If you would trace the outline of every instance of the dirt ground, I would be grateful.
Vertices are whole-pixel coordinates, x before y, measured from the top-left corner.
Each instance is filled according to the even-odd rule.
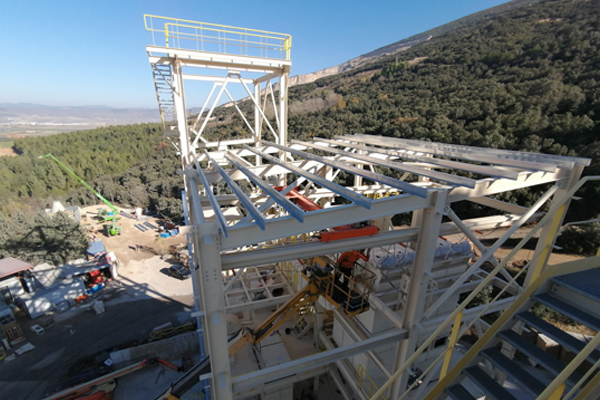
[[[154,249],[161,254],[166,253],[169,246],[172,245],[181,244],[186,242],[186,236],[182,234],[167,238],[160,238],[155,230],[149,230],[142,232],[133,225],[148,222],[158,227],[159,226],[157,218],[152,217],[139,221],[122,216],[118,223],[122,228],[121,235],[108,237],[103,234],[103,225],[98,223],[95,217],[99,209],[108,207],[96,205],[88,207],[82,208],[82,216],[87,215],[87,223],[82,222],[82,225],[91,225],[97,238],[101,238],[109,251],[113,251],[120,260],[126,265],[131,261],[138,261],[146,259],[154,255],[145,251],[135,252],[136,243],[140,246],[146,246]]]
[[[103,241],[108,251],[113,251],[122,262],[117,279],[109,282],[98,295],[111,298],[104,301],[106,312],[97,316],[87,305],[75,306],[61,314],[54,314],[56,324],[39,337],[29,329],[39,321],[30,319],[18,310],[16,316],[25,336],[25,341],[15,346],[16,349],[26,343],[34,345],[34,349],[0,365],[0,399],[21,400],[36,400],[53,393],[68,382],[67,369],[80,359],[98,353],[109,352],[117,347],[127,347],[147,339],[150,331],[157,326],[168,322],[179,325],[190,319],[193,308],[193,294],[191,278],[183,281],[167,276],[166,271],[171,262],[149,252],[135,250],[135,244],[151,247],[158,251],[166,251],[169,245],[185,243],[185,235],[163,239],[150,230],[142,232],[132,225],[140,222],[123,217],[119,222],[122,227],[122,235],[108,238],[102,234],[102,225],[96,224],[93,218],[99,206],[82,209],[88,216],[89,223],[93,223],[94,234]],[[146,220],[158,227],[155,217]]]
[[[127,347],[145,340],[152,329],[167,322],[179,325],[188,320],[193,308],[193,293],[191,279],[181,281],[166,275],[166,270],[172,262],[146,251],[136,251],[136,245],[150,247],[159,253],[166,253],[168,246],[185,243],[185,235],[181,234],[171,238],[159,238],[157,233],[150,230],[142,232],[133,226],[139,222],[122,216],[119,223],[122,227],[122,235],[114,237],[105,237],[102,232],[102,225],[95,222],[94,218],[100,205],[81,210],[88,216],[88,223],[92,226],[93,234],[102,239],[108,251],[113,251],[122,263],[118,278],[111,282],[99,293],[111,297],[105,301],[106,313],[99,315],[80,306],[76,306],[64,313],[55,315],[57,323],[43,335],[37,336],[29,329],[38,321],[29,319],[18,311],[16,317],[24,332],[26,341],[34,345],[35,349],[0,365],[0,399],[23,400],[33,400],[40,399],[66,385],[68,376],[67,369],[81,358],[95,354],[106,354],[117,347]],[[567,255],[553,254],[549,263],[553,264],[578,258]],[[529,260],[534,251],[526,249],[519,252],[514,260]],[[502,259],[510,252],[510,248],[501,248],[495,255]],[[465,240],[462,235],[448,238],[453,241]],[[158,226],[156,218],[147,218],[146,221]]]
[[[12,148],[0,148],[0,157],[5,156],[17,156],[17,155]]]

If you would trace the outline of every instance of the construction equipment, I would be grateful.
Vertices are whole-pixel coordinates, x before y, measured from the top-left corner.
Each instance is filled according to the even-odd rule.
[[[370,224],[368,221],[363,221],[356,223],[343,225],[319,232],[319,240],[323,242],[327,242],[366,236],[371,236],[376,234],[379,232],[379,228]],[[286,198],[290,200],[306,212],[323,209],[322,207],[297,191],[296,187],[286,194]],[[278,191],[282,191],[285,187],[281,186],[277,186],[273,188]]]
[[[91,191],[102,201],[109,207],[111,211],[108,211],[104,209],[99,210],[98,214],[98,218],[102,220],[102,222],[111,222],[111,224],[107,226],[108,234],[110,236],[120,235],[121,231],[121,226],[116,225],[116,221],[120,218],[118,218],[119,210],[78,176],[70,169],[64,164],[51,154],[46,154],[48,155],[38,157],[41,159],[46,158],[51,158],[55,161],[70,174],[74,177],[87,188]]]
[[[254,329],[241,329],[228,338],[230,357],[234,355],[247,344],[256,345],[270,335],[273,331],[297,312],[304,307],[311,304],[321,296],[334,306],[341,307],[350,317],[368,310],[368,285],[364,284],[362,293],[352,289],[352,282],[344,288],[337,285],[334,279],[337,275],[333,274],[326,259],[320,257],[308,260],[304,263],[307,274],[301,274],[309,282],[306,286],[280,307],[272,314],[258,327]],[[162,394],[155,400],[178,400],[197,383],[200,376],[211,372],[210,356],[206,356],[202,361],[189,371]]]
[[[116,386],[115,379],[137,371],[151,365],[160,365],[175,371],[180,372],[182,369],[174,364],[159,358],[149,358],[95,379],[64,390],[44,399],[45,400],[108,400],[112,398],[112,393]]]

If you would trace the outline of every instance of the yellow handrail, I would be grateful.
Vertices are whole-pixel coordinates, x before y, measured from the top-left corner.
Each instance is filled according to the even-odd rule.
[[[363,390],[363,389],[362,385],[364,381],[363,374],[364,374],[370,383],[368,394],[370,396],[372,395],[373,391],[373,389],[378,389],[378,387],[377,386],[361,364],[358,364],[357,371],[357,375],[359,379],[359,381],[358,385],[359,389]],[[383,396],[381,397],[385,400],[387,399]]]
[[[556,216],[560,208],[572,198],[576,191],[589,181],[595,181],[600,180],[600,176],[586,176],[578,182],[558,201],[553,204],[548,212],[542,219],[515,247],[488,275],[454,311],[438,327],[429,337],[394,373],[382,387],[372,396],[370,400],[375,400],[382,397],[384,391],[408,369],[408,368],[429,346],[455,319],[458,314],[462,312],[466,307],[491,281],[514,255],[533,237],[538,230],[548,222],[553,220]],[[447,384],[455,375],[451,377],[451,371],[438,384],[436,388],[444,382]],[[506,312],[497,320],[499,321],[505,316]],[[461,362],[468,357],[466,355],[460,360]],[[489,331],[479,340],[482,341]],[[522,293],[527,293],[530,287]],[[547,277],[544,273],[540,277]],[[536,269],[541,267],[536,264]],[[539,282],[538,278],[533,282]]]
[[[145,14],[144,19],[145,29],[153,33],[153,45],[157,45],[154,33],[164,34],[164,47],[186,49],[182,45],[182,41],[192,41],[196,44],[196,48],[188,48],[188,50],[194,50],[209,51],[227,54],[250,55],[250,49],[259,49],[260,55],[252,54],[254,56],[268,58],[274,58],[290,60],[291,40],[291,35],[281,33],[216,24]],[[227,52],[227,44],[240,48],[238,53]],[[219,45],[217,49],[208,50],[204,48],[205,44]],[[279,53],[279,57],[273,57],[273,52]]]
[[[556,276],[568,273],[578,272],[596,267],[600,264],[600,257],[594,257],[585,259],[572,261],[547,267],[537,279],[521,294],[517,298],[494,323],[468,351],[436,386],[425,396],[423,400],[434,400],[454,378],[466,367],[470,360],[480,352],[490,339],[496,335],[504,325],[531,297],[547,280]],[[375,395],[372,399],[376,399]]]

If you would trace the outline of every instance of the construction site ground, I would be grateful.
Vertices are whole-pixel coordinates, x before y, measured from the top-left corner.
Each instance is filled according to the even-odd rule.
[[[102,227],[93,218],[99,206],[83,209],[95,237],[102,238],[108,251],[113,251],[122,262],[118,278],[111,282],[98,294],[105,299],[106,312],[98,316],[87,305],[75,306],[61,314],[54,314],[56,324],[39,337],[29,329],[39,321],[30,319],[18,310],[16,316],[25,336],[25,341],[15,346],[17,348],[25,343],[31,343],[35,349],[0,364],[0,384],[2,388],[1,398],[16,400],[33,400],[40,399],[67,385],[69,375],[66,370],[77,361],[91,355],[131,346],[144,341],[152,329],[168,322],[179,325],[190,319],[190,314],[193,309],[193,293],[191,279],[181,281],[167,275],[166,270],[174,262],[148,251],[136,250],[136,242],[139,248],[150,249],[159,254],[167,253],[168,246],[185,243],[185,234],[165,239],[159,238],[156,232],[150,230],[142,232],[133,226],[141,222],[123,217],[119,222],[122,227],[122,235],[109,238],[103,235]],[[118,389],[125,397],[118,394],[115,399],[127,398],[128,400],[145,399],[148,393],[134,390],[139,385],[152,386],[152,393],[162,390],[177,377],[177,373],[158,367],[151,367],[121,379],[119,383],[122,388]],[[550,261],[551,265],[579,257],[553,254]],[[327,381],[321,390],[329,392],[328,398],[335,399],[339,395]],[[528,260],[534,252],[527,249],[519,252],[514,260]],[[495,255],[499,258],[505,257],[511,248],[501,248]],[[447,238],[453,241],[465,240],[462,234]],[[146,220],[158,227],[156,218],[147,218]],[[294,360],[302,354],[290,354]],[[304,390],[303,385],[298,385],[298,390]]]
[[[53,314],[56,324],[39,337],[29,329],[40,321],[30,319],[20,311],[16,311],[16,317],[24,333],[25,341],[14,346],[18,348],[27,342],[36,347],[28,352],[0,363],[0,375],[1,399],[32,400],[40,399],[67,385],[69,375],[66,370],[76,362],[88,356],[143,342],[153,328],[169,322],[176,326],[190,319],[190,314],[193,309],[193,293],[191,279],[182,281],[166,275],[166,270],[173,263],[149,252],[135,249],[135,245],[149,247],[163,253],[170,244],[185,243],[185,235],[180,235],[166,239],[158,238],[154,231],[141,232],[133,226],[137,221],[122,218],[119,222],[122,227],[122,235],[108,238],[102,234],[102,226],[95,223],[94,216],[98,207],[91,207],[83,210],[88,216],[88,223],[94,226],[94,235],[102,239],[108,251],[113,251],[121,261],[120,276],[98,293],[99,298],[104,298],[106,312],[97,316],[87,304],[76,306],[61,314]],[[146,220],[158,226],[154,217]]]

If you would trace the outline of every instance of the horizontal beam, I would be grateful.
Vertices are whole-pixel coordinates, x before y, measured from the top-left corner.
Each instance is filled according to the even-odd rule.
[[[342,136],[337,136],[338,140],[325,139],[321,138],[315,138],[314,142],[322,142],[330,144],[336,144],[340,146],[349,147],[360,150],[393,156],[403,159],[412,161],[423,162],[422,166],[428,168],[445,168],[459,170],[494,177],[499,177],[511,179],[515,179],[524,172],[514,171],[492,166],[481,165],[443,159],[418,155],[413,151],[408,151],[399,149],[395,150],[386,149],[358,144],[350,142]]]
[[[505,153],[495,154],[492,149],[481,148],[465,146],[456,146],[452,145],[428,142],[410,141],[397,138],[358,134],[341,137],[347,140],[351,140],[381,146],[414,151],[423,153],[466,160],[491,164],[496,164],[522,168],[533,171],[555,172],[557,166],[555,163],[550,164],[537,158],[533,161],[527,157],[530,153],[522,153],[514,152],[515,154],[509,152]],[[573,163],[567,163],[566,167],[571,168]]]
[[[303,222],[304,211],[288,199],[278,191],[251,171],[239,161],[242,160],[230,153],[225,155],[225,158],[235,167],[244,173],[251,181],[268,195],[291,215],[300,222]]]
[[[251,148],[247,146],[243,146],[247,149],[249,149],[256,154],[262,157],[273,164],[279,165],[319,185],[328,189],[342,197],[359,205],[364,208],[369,209],[371,205],[371,200],[344,187],[328,180],[318,175],[314,174],[285,161],[280,160],[265,153],[257,149]]]
[[[255,174],[262,177],[267,176],[279,175],[290,171],[286,168],[275,164],[261,164],[263,165],[248,167],[249,171],[251,171]],[[290,162],[286,163],[296,167],[308,170],[320,164],[316,162],[308,161],[299,161],[297,162]],[[205,175],[210,183],[216,183],[222,180],[220,176],[216,171],[205,171]],[[241,171],[233,169],[234,170],[227,170],[232,179],[237,180],[246,180],[248,179]],[[198,160],[202,161],[201,156]]]
[[[205,153],[214,168],[217,170],[229,187],[234,193],[243,205],[247,212],[251,215],[258,226],[263,230],[265,229],[265,219],[261,212],[257,209],[255,205],[251,200],[237,184],[227,173],[216,161],[212,159],[208,153]],[[215,210],[215,214],[221,211],[217,201],[217,207],[219,207],[219,211]]]
[[[458,201],[474,198],[479,198],[490,195],[514,190],[518,189],[531,187],[547,183],[550,183],[569,179],[570,175],[570,170],[560,168],[552,173],[547,173],[542,171],[529,174],[525,176],[520,176],[517,180],[497,179],[495,180],[491,178],[480,180],[474,189],[459,187],[450,190],[447,201],[451,203]]]
[[[351,357],[381,346],[395,343],[404,340],[408,337],[408,330],[395,330],[378,335],[355,343],[302,358],[242,375],[232,378],[234,392],[242,391],[254,386],[258,382],[263,382],[272,381],[304,372],[318,367],[327,365],[333,362]]]
[[[267,229],[262,231],[252,224],[241,226],[230,227],[228,231],[228,238],[222,239],[222,250],[232,249],[247,245],[291,236],[307,232],[313,232],[341,225],[354,223],[416,210],[432,206],[434,194],[432,190],[426,199],[406,194],[373,201],[369,210],[355,204],[348,204],[310,212],[305,214],[303,223],[299,222],[292,217],[288,216],[267,221]]]
[[[318,241],[278,246],[254,250],[238,251],[230,253],[222,253],[221,260],[223,270],[228,270],[257,265],[270,264],[300,258],[320,256],[360,248],[369,248],[388,245],[401,242],[415,241],[418,236],[418,228],[407,228],[391,231],[381,232],[376,235],[329,242],[322,242]],[[500,215],[462,221],[470,230],[483,230],[494,229],[511,226],[518,219],[520,215]],[[440,232],[442,236],[461,233],[461,229],[450,221],[441,225]]]
[[[291,67],[291,60],[286,60],[245,56],[239,56],[219,53],[215,53],[192,50],[179,49],[155,46],[145,46],[149,57],[164,57],[165,55],[169,58],[178,59],[185,63],[186,66],[200,66],[208,68],[215,66],[226,66],[227,68],[257,72],[266,72],[264,71],[274,72]]]
[[[441,172],[408,164],[386,160],[387,159],[378,158],[368,154],[353,153],[326,146],[322,146],[310,143],[295,140],[291,143],[295,143],[308,147],[340,155],[358,160],[364,161],[371,164],[375,164],[388,167],[397,170],[410,173],[445,182],[455,185],[464,186],[472,188],[475,186],[476,180]]]
[[[281,150],[304,158],[305,159],[316,161],[348,172],[389,186],[414,195],[425,198],[427,195],[427,189],[413,185],[409,183],[402,181],[380,174],[358,168],[340,161],[336,161],[323,157],[297,150],[284,146],[264,141],[261,141],[261,144],[276,147]]]
[[[205,75],[187,74],[182,74],[183,79],[186,80],[201,81],[212,82],[225,83],[227,78],[226,77],[214,76]],[[250,84],[254,82],[254,80],[249,78],[242,78],[242,80],[246,83]],[[228,83],[235,82],[233,81],[227,81]]]

